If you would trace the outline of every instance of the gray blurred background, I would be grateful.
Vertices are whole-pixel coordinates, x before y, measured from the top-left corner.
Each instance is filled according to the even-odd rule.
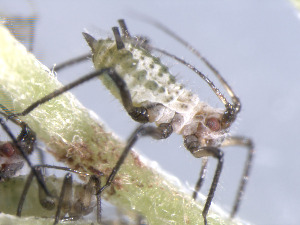
[[[232,128],[232,134],[241,135],[252,138],[255,144],[256,153],[249,183],[238,216],[254,224],[299,224],[300,196],[299,130],[300,64],[300,22],[298,13],[287,0],[246,0],[208,1],[200,0],[180,1],[164,0],[143,1],[131,0],[126,1],[74,0],[12,1],[0,0],[0,13],[8,15],[39,16],[35,28],[34,53],[47,67],[88,52],[89,49],[81,34],[84,30],[99,38],[111,36],[111,27],[117,25],[117,19],[125,18],[131,34],[141,34],[150,38],[151,43],[189,61],[215,81],[210,71],[194,56],[170,37],[149,24],[141,21],[137,15],[142,14],[154,18],[176,32],[199,50],[222,74],[240,98],[242,102],[242,110],[237,121]],[[184,148],[182,137],[174,134],[169,139],[162,141],[154,141],[148,138],[139,141],[135,149],[158,163],[162,168],[178,177],[191,191],[198,177],[201,160],[195,158]],[[117,100],[96,80],[77,88],[73,92],[85,106],[93,110],[117,134],[125,141],[137,124],[131,120]],[[230,211],[238,185],[246,155],[245,148],[226,148],[224,168],[214,201],[226,210]],[[200,98],[217,107],[222,107],[217,98],[202,80],[188,70],[174,61],[164,57],[164,61],[180,81],[199,94]],[[58,78],[65,84],[93,70],[91,62],[87,62],[57,74]],[[209,168],[209,176],[214,173],[215,163],[212,158]],[[211,181],[209,177],[202,192],[206,195]]]

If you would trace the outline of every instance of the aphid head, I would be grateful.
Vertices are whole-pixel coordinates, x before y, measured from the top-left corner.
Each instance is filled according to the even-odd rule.
[[[196,113],[191,123],[186,126],[183,133],[184,137],[184,144],[187,149],[196,157],[201,157],[201,151],[198,151],[203,147],[217,147],[221,145],[228,132],[228,128],[222,126],[222,119],[224,112],[223,110],[218,110],[208,107],[207,108]]]
[[[199,122],[196,133],[195,134],[198,139],[200,146],[219,146],[222,142],[224,139],[225,135],[228,131],[229,130],[223,127],[221,122],[222,120],[222,113],[213,113],[215,114],[208,115],[204,117],[202,121],[199,121]]]

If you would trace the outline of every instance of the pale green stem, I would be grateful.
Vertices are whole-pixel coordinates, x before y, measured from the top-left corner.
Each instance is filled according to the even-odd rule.
[[[300,0],[290,0],[298,10],[299,12],[300,8]]]

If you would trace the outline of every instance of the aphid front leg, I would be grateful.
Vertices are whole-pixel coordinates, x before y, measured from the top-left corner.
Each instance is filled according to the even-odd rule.
[[[204,146],[206,147],[200,147],[200,144],[197,137],[193,135],[190,135],[185,137],[184,143],[186,148],[193,154],[193,156],[197,158],[208,157],[210,156],[215,158],[219,161],[218,162],[213,179],[206,201],[204,208],[202,212],[202,217],[203,215],[205,225],[207,225],[207,215],[218,184],[220,175],[222,170],[224,158],[222,157],[224,156],[223,151],[216,147]],[[200,175],[200,179],[198,180],[201,180],[201,172]],[[206,167],[206,164],[204,164],[204,167]]]
[[[245,163],[243,172],[238,190],[237,194],[236,195],[233,207],[230,216],[232,218],[234,217],[238,210],[247,184],[250,173],[250,171],[252,164],[254,153],[254,146],[251,140],[247,138],[238,136],[228,137],[223,143],[222,146],[241,146],[246,147],[248,151],[247,158]]]

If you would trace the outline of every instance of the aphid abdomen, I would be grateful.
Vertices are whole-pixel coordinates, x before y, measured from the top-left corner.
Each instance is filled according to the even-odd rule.
[[[174,76],[170,74],[167,67],[160,62],[160,59],[152,55],[146,50],[125,41],[124,39],[125,47],[118,50],[114,40],[108,39],[104,40],[100,40],[93,44],[92,48],[94,65],[96,69],[108,68],[112,68],[123,78],[127,85],[131,95],[133,104],[136,107],[142,106],[148,109],[149,118],[149,122],[164,123],[171,123],[176,113],[181,115],[180,125],[178,122],[174,132],[178,133],[185,124],[190,121],[193,117],[205,103],[200,102],[198,96],[185,89],[182,84],[177,83]],[[101,80],[114,96],[122,102],[119,91],[108,75],[100,76]]]
[[[113,68],[122,78],[126,83],[130,91],[132,99],[134,105],[140,105],[146,102],[160,103],[165,105],[175,99],[181,92],[182,86],[175,83],[175,78],[168,72],[168,68],[163,65],[158,58],[151,55],[145,50],[131,44],[125,42],[125,48],[121,49],[118,49],[114,41],[109,39],[105,40],[99,40],[96,45],[93,51],[93,61],[96,69],[109,68]],[[120,100],[119,92],[108,76],[101,76],[104,78],[100,78],[104,84],[112,93],[116,97]]]

